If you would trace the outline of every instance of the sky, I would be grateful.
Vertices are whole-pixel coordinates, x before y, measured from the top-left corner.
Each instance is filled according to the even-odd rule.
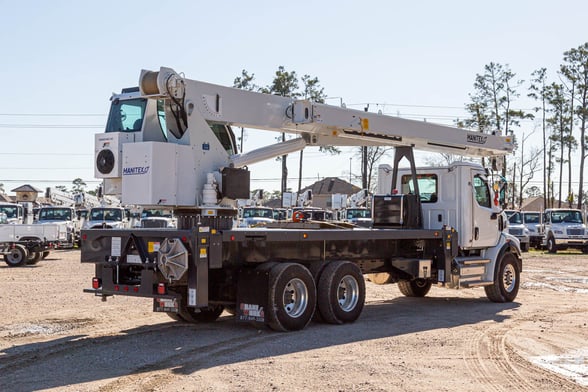
[[[363,110],[369,102],[370,111],[447,124],[466,116],[465,108],[476,76],[491,62],[508,65],[518,78],[528,81],[532,71],[546,66],[550,80],[554,82],[565,51],[588,42],[587,27],[588,1],[475,1],[346,1],[227,1],[223,2],[130,0],[85,2],[64,0],[20,2],[0,0],[0,161],[0,182],[7,193],[25,183],[41,189],[63,185],[71,189],[73,179],[80,178],[93,190],[100,182],[94,178],[94,134],[104,131],[111,93],[137,84],[141,69],[158,70],[162,65],[184,73],[187,78],[230,86],[243,69],[255,75],[256,85],[269,85],[279,65],[302,75],[316,76],[328,97],[326,103]],[[315,149],[304,150],[303,186],[330,175],[353,180],[360,172],[360,160],[350,147],[337,156],[326,156]],[[274,161],[251,165],[251,189],[279,190],[280,165]],[[244,151],[274,143],[275,133],[247,131]],[[516,133],[530,135],[529,144],[542,144],[542,137],[533,121],[526,121]],[[297,189],[298,153],[288,156],[289,187]],[[529,110],[535,104],[522,96],[512,106]]]

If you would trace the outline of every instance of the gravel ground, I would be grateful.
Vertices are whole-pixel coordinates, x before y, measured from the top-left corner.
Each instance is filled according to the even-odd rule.
[[[150,299],[115,297],[105,302],[81,291],[90,285],[94,265],[80,264],[78,250],[53,252],[37,265],[15,268],[0,263],[0,383],[1,391],[57,390],[62,391],[387,391],[588,391],[588,255],[572,252],[561,252],[551,255],[536,251],[525,253],[521,289],[514,303],[498,304],[488,302],[482,288],[458,291],[434,287],[426,298],[402,297],[395,284],[379,286],[367,281],[367,303],[361,316],[355,323],[340,326],[312,323],[302,332],[278,333],[248,324],[237,324],[226,312],[215,323],[198,325],[175,322],[166,315],[153,313]]]

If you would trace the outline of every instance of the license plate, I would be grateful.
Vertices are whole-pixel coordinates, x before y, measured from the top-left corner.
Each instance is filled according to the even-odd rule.
[[[172,312],[177,313],[179,310],[179,305],[177,300],[176,299],[164,298],[155,298],[154,301],[154,311],[157,312]]]

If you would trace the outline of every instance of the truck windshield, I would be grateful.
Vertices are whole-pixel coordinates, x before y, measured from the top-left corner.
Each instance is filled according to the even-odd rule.
[[[90,219],[92,220],[115,221],[122,221],[122,217],[121,210],[117,209],[100,208],[96,208],[91,210]]]
[[[247,208],[243,210],[243,218],[247,218],[260,217],[273,219],[273,210],[268,208]]]
[[[0,206],[0,213],[2,213],[6,215],[7,219],[14,218],[18,217],[18,207],[16,206]]]
[[[569,211],[555,211],[551,213],[551,219],[552,223],[583,223],[582,215],[580,211],[567,210]]]
[[[160,217],[168,218],[172,218],[172,214],[171,210],[150,209],[145,209],[147,210],[143,210],[141,214],[141,218]]]
[[[106,132],[131,132],[140,131],[142,126],[147,100],[143,98],[138,98],[136,99],[122,100],[116,99],[112,102],[106,128]]]
[[[371,211],[367,209],[348,209],[346,214],[347,218],[347,219],[362,218],[371,218]]]
[[[509,223],[514,224],[522,224],[522,218],[520,212],[514,212],[509,218]]]
[[[540,223],[540,214],[538,213],[523,213],[524,222],[527,223]]]
[[[54,220],[67,221],[72,220],[71,210],[67,208],[54,208],[48,209],[42,208],[39,213],[38,221],[49,220]]]

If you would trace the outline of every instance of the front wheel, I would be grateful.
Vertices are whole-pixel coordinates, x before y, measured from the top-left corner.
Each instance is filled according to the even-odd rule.
[[[505,253],[502,257],[495,275],[493,284],[489,286],[485,286],[485,291],[488,298],[490,301],[499,303],[511,302],[515,299],[518,293],[520,282],[520,272],[519,265],[515,256],[511,253]]]
[[[398,281],[398,288],[402,294],[408,297],[423,297],[429,292],[432,285],[432,281],[418,278],[420,279],[404,280]]]
[[[180,320],[184,320],[190,323],[206,323],[215,322],[222,313],[224,309],[222,305],[213,305],[203,308],[195,308],[182,305],[179,310],[177,314]],[[175,319],[174,316],[167,313],[173,319]]]
[[[552,236],[550,236],[547,241],[547,246],[546,246],[549,253],[555,254],[557,252],[557,248],[555,240],[556,239]]]

